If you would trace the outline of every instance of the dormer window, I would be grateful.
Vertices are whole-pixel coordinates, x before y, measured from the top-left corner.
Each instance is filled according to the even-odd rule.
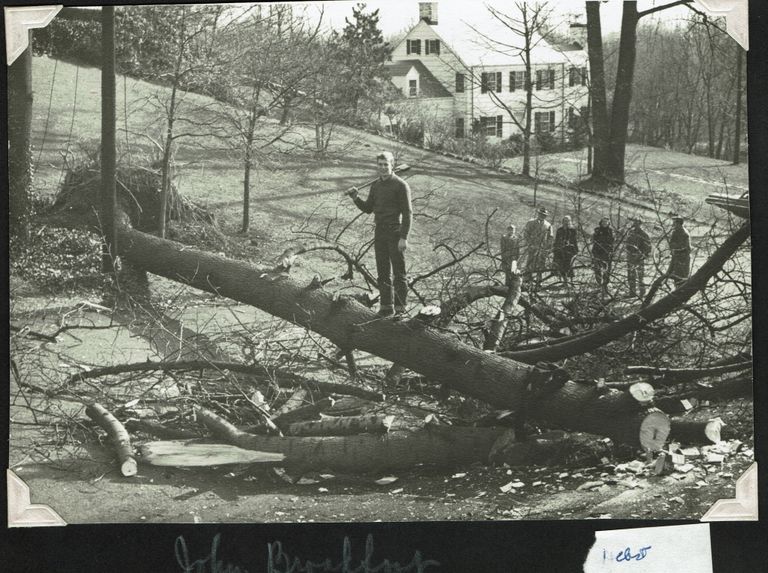
[[[417,97],[418,93],[418,80],[412,79],[413,80],[409,80],[409,91],[408,93],[409,97]]]
[[[417,54],[421,55],[421,40],[411,40],[409,38],[406,42],[406,55]]]
[[[429,55],[431,54],[436,55],[440,55],[440,42],[439,38],[434,40],[425,40],[425,55]]]

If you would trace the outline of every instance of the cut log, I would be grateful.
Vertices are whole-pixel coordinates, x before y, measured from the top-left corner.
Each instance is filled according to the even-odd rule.
[[[244,449],[227,444],[201,442],[197,440],[152,441],[140,446],[142,461],[155,466],[190,467],[218,466],[232,464],[258,464],[280,465],[284,459],[283,454],[256,451],[251,449]]]
[[[395,416],[371,415],[358,416],[328,417],[318,421],[298,422],[289,425],[286,431],[286,435],[295,436],[338,436],[359,434],[363,433],[380,434],[389,432]]]
[[[169,428],[159,422],[147,420],[142,420],[130,419],[125,422],[125,428],[131,432],[143,432],[159,438],[168,440],[183,439],[189,439],[200,438],[199,434],[188,430]]]
[[[299,421],[317,417],[322,411],[333,406],[334,402],[333,398],[325,397],[312,404],[308,404],[282,414],[273,418],[274,423],[284,431],[289,424]]]
[[[253,435],[243,432],[212,412],[202,409],[196,409],[196,416],[213,434],[227,442],[244,449],[281,453],[285,455],[283,466],[301,471],[312,469],[316,470],[329,469],[336,471],[353,473],[412,468],[420,464],[445,467],[466,466],[476,462],[486,463],[492,445],[505,430],[494,428],[473,428],[429,425],[425,429],[414,432],[393,432],[383,435],[362,434],[351,436],[317,437],[277,437]]]
[[[528,386],[532,368],[528,365],[488,353],[459,341],[454,337],[431,328],[419,320],[402,321],[378,320],[373,312],[349,297],[336,297],[322,288],[311,288],[299,285],[285,274],[200,251],[132,229],[123,222],[119,227],[118,243],[125,261],[146,271],[248,304],[321,334],[341,348],[355,348],[372,353],[424,375],[428,380],[445,383],[460,393],[486,402],[500,409],[518,410],[525,408],[542,416],[541,421],[577,430],[630,439],[630,443],[638,443],[638,425],[630,416],[616,415],[593,418],[589,414],[594,407],[601,411],[601,405],[582,404],[569,395],[564,397],[571,409],[584,410],[585,416],[575,416],[556,408],[530,409]],[[587,395],[586,400],[598,398]],[[547,396],[547,402],[556,396]]]
[[[644,382],[638,382],[630,386],[628,390],[631,395],[641,404],[648,404],[653,400],[655,393],[653,386]]]
[[[668,416],[658,409],[648,408],[629,393],[595,385],[567,381],[559,392],[549,394],[547,399],[540,400],[535,406],[534,417],[538,419],[553,420],[561,420],[560,425],[565,428],[578,428],[582,431],[610,437],[614,442],[632,445],[648,451],[657,451],[662,448],[670,432],[670,424]]]
[[[693,421],[673,418],[671,421],[671,427],[670,438],[683,443],[694,444],[700,444],[717,443],[721,441],[721,431],[725,425],[720,417],[704,421]]]
[[[130,436],[125,428],[111,413],[98,403],[87,405],[85,412],[90,418],[106,431],[111,441],[120,462],[120,469],[123,476],[128,477],[133,476],[137,474],[137,464],[135,460],[133,450],[130,441]]]

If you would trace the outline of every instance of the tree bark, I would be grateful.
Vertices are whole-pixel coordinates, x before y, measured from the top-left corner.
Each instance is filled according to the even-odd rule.
[[[611,111],[609,145],[606,156],[605,168],[603,173],[606,179],[615,184],[623,184],[625,179],[624,166],[625,153],[631,101],[636,54],[637,25],[639,18],[636,0],[628,0],[623,3],[622,18],[617,75]]]
[[[29,219],[31,212],[30,192],[32,175],[31,168],[31,145],[30,138],[32,118],[33,93],[32,86],[32,34],[30,30],[29,35],[29,46],[8,68],[8,168],[9,190],[9,235],[25,240],[29,238]]]
[[[590,69],[590,85],[592,128],[592,138],[594,150],[591,173],[594,179],[604,179],[606,174],[608,142],[609,131],[602,37],[600,14],[600,3],[589,0],[586,4],[588,54]]]
[[[375,414],[370,415],[333,417],[314,421],[292,423],[287,428],[285,434],[289,436],[335,436],[352,435],[364,433],[379,434],[387,433],[392,425],[394,416],[386,416]]]
[[[106,431],[111,440],[116,453],[120,462],[120,467],[122,475],[126,477],[137,475],[137,465],[130,441],[130,437],[127,431],[124,427],[112,414],[99,404],[95,403],[86,407],[86,413],[89,417]]]
[[[736,46],[737,53],[736,104],[734,138],[734,147],[733,164],[737,166],[740,162],[741,136],[741,126],[743,87],[742,72],[743,74],[743,51],[740,46]]]
[[[718,443],[721,439],[721,430],[724,424],[719,418],[703,421],[696,421],[677,419],[671,419],[671,427],[670,438],[684,443],[693,444],[701,444]]]

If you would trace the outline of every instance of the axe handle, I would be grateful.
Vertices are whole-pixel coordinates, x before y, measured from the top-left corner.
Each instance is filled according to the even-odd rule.
[[[378,177],[370,180],[366,182],[356,186],[351,187],[346,191],[347,195],[351,191],[353,187],[357,187],[358,189],[370,186],[380,178]],[[398,166],[393,169],[393,173],[401,173],[409,170],[410,166],[406,164]]]

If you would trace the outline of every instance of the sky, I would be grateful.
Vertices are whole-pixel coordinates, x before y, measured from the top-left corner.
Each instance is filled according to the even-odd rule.
[[[406,31],[418,20],[418,0],[369,0],[365,3],[368,11],[379,9],[380,26],[386,38]],[[331,28],[343,29],[345,17],[351,17],[353,7],[357,4],[357,0],[335,0],[324,2],[314,2],[312,7],[308,10],[309,14],[319,14],[321,5],[324,11],[323,19]],[[460,14],[475,10],[484,10],[487,3],[504,12],[514,10],[513,3],[508,0],[438,0],[438,22],[440,15],[448,13]],[[623,0],[610,0],[601,4],[601,22],[604,36],[619,31]],[[584,15],[585,5],[584,0],[552,0],[547,4],[555,9],[555,17],[564,21],[570,13],[579,14],[583,23],[587,20]],[[653,18],[673,23],[685,18],[693,12],[683,6],[678,6],[648,16],[641,21],[646,22]],[[653,6],[667,4],[672,0],[638,0],[638,9],[642,11]]]

